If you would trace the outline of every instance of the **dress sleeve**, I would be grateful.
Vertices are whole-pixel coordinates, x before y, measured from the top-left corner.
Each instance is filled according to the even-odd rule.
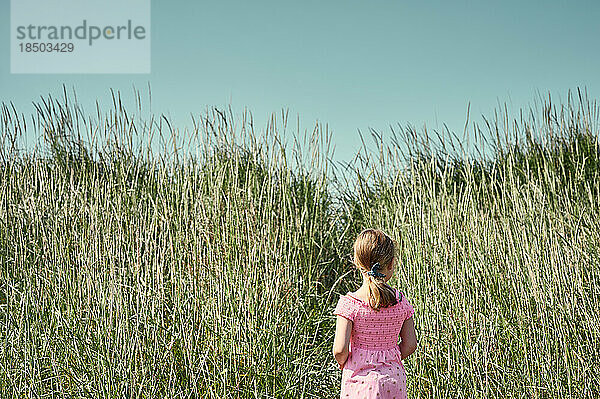
[[[338,301],[337,305],[333,313],[334,315],[338,315],[343,317],[351,321],[353,321],[356,315],[357,311],[356,304],[351,299],[346,296],[341,296]]]
[[[405,310],[406,313],[405,320],[413,316],[415,311],[414,310],[413,306],[410,304],[404,295],[402,295],[402,299],[401,304]]]

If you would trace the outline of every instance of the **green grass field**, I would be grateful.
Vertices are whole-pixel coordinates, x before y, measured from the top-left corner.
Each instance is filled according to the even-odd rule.
[[[346,165],[333,161],[330,138],[320,126],[305,135],[289,136],[295,125],[284,112],[273,116],[268,126],[255,127],[248,113],[235,117],[231,110],[211,109],[194,119],[194,129],[182,133],[164,117],[141,118],[141,108],[127,111],[116,94],[113,108],[86,113],[69,97],[37,101],[35,115],[23,115],[6,103],[0,111],[1,152],[0,189],[0,394],[1,398],[336,398],[341,378],[331,352],[335,320],[331,313],[339,295],[358,288],[360,277],[348,261],[354,238],[363,227],[382,228],[402,244],[398,274],[391,280],[414,304],[419,349],[405,361],[410,398],[527,398],[598,397],[600,393],[600,186],[599,107],[579,91],[562,104],[542,103],[513,117],[500,109],[480,126],[471,124],[465,131],[476,140],[468,146],[449,132],[418,131],[408,125],[381,135],[377,131]],[[42,147],[26,151],[19,146],[25,134],[43,137]]]

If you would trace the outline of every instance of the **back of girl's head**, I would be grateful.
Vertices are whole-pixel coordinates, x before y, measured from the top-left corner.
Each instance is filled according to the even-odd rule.
[[[354,244],[354,262],[357,268],[364,273],[369,272],[374,264],[379,263],[380,267],[379,271],[385,271],[389,274],[395,254],[395,246],[394,242],[390,237],[380,230],[372,229],[366,229],[359,234]],[[378,310],[383,307],[391,306],[397,303],[395,292],[390,286],[385,283],[384,278],[368,275],[369,303],[373,309]]]

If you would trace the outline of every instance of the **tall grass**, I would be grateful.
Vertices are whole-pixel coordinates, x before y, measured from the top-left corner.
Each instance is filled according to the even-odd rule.
[[[141,108],[128,112],[115,94],[112,109],[86,114],[71,97],[42,99],[28,118],[6,103],[0,111],[1,152],[0,273],[0,392],[2,397],[103,397],[259,398],[337,397],[340,376],[331,355],[334,321],[331,313],[339,294],[356,288],[359,280],[347,260],[354,236],[364,227],[382,227],[402,243],[400,270],[393,282],[413,303],[420,348],[406,363],[411,397],[596,397],[599,393],[600,280],[598,107],[580,92],[557,106],[548,99],[515,120],[503,110],[473,128],[476,149],[490,148],[472,155],[452,134],[395,128],[389,141],[373,131],[374,149],[362,148],[348,164],[335,164],[329,150],[330,136],[321,127],[289,141],[288,114],[274,115],[265,128],[257,128],[248,112],[236,117],[230,109],[212,109],[193,119],[193,130],[179,131],[166,117],[139,118]],[[25,134],[43,137],[42,147],[26,152],[17,145]]]

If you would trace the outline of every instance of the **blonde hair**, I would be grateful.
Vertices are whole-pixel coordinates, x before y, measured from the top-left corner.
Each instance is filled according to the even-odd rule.
[[[374,264],[379,263],[382,271],[391,267],[395,254],[395,246],[394,242],[390,237],[380,230],[376,229],[365,229],[360,233],[356,239],[353,247],[354,253],[354,263],[358,269],[365,273],[369,272]],[[369,299],[369,304],[374,310],[378,310],[383,307],[391,306],[397,303],[395,290],[385,283],[383,279],[372,275],[365,275],[368,279]]]

